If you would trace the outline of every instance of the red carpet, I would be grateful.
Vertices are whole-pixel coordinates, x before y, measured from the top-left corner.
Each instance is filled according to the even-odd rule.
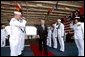
[[[31,48],[34,54],[34,56],[46,56],[44,51],[44,49],[41,55],[41,53],[40,53],[38,44],[31,44]],[[47,56],[54,56],[54,54],[49,51],[48,50],[48,55]]]

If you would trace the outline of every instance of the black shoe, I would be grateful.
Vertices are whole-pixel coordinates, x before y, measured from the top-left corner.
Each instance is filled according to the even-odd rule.
[[[59,50],[60,52],[64,52],[65,51]]]
[[[23,54],[19,55],[17,56],[23,56],[21,55]]]

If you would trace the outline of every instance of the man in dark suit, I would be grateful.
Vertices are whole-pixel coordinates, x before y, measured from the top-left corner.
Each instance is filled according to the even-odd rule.
[[[38,27],[37,33],[39,40],[39,49],[42,54],[42,50],[44,49],[46,56],[48,54],[46,42],[48,41],[46,41],[47,39],[47,26],[45,24],[45,20],[41,20],[41,22],[39,26]]]

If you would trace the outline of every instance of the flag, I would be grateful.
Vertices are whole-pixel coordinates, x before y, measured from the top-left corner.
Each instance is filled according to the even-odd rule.
[[[21,6],[18,2],[16,5],[16,9],[14,10],[21,12]]]

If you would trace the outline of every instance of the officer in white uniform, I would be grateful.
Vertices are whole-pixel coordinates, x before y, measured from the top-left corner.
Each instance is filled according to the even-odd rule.
[[[73,26],[71,23],[71,28],[73,28],[74,32],[74,36],[75,42],[77,46],[78,50],[78,56],[84,56],[84,23],[78,21],[80,20],[77,20],[81,18],[79,17],[75,17],[75,24]]]
[[[64,25],[62,24],[60,19],[58,19],[57,22],[59,24],[56,25],[57,33],[57,37],[59,41],[60,47],[60,51],[64,52],[64,47],[65,49],[64,44],[64,38],[63,40],[64,36]]]
[[[25,27],[25,25],[18,20],[21,18],[21,12],[15,11],[14,14],[15,14],[14,18],[12,18],[9,24],[10,24],[10,37],[9,41],[10,45],[11,56],[17,56],[21,54],[20,46],[20,42],[21,38],[20,39],[21,35],[21,31],[20,28],[23,27]]]
[[[52,31],[51,27],[48,27],[48,31],[47,40],[47,44],[50,48],[51,46],[51,36],[52,38],[51,34],[52,36]]]
[[[1,47],[4,47],[6,44],[7,33],[5,29],[5,25],[2,25],[1,34]]]
[[[56,39],[57,35],[56,24],[53,24],[52,34],[53,42],[54,45],[53,48],[57,48],[57,37]]]

